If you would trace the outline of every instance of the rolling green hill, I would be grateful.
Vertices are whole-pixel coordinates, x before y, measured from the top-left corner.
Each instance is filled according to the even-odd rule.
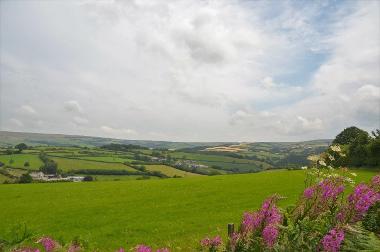
[[[217,145],[224,144],[223,142],[178,142],[162,141],[140,140],[129,140],[108,138],[85,136],[81,136],[58,134],[50,134],[34,133],[18,132],[0,131],[0,147],[4,147],[13,146],[19,143],[23,142],[29,145],[34,146],[38,145],[53,146],[84,146],[91,147],[100,146],[112,143],[125,144],[129,144],[138,145],[150,148],[181,149],[179,148],[190,148],[198,146],[213,146]]]
[[[134,171],[133,165],[165,165],[177,170],[174,174],[187,172],[208,175],[213,175],[231,173],[248,173],[281,168],[299,168],[310,163],[307,159],[309,155],[322,153],[329,145],[332,140],[319,140],[300,142],[268,142],[246,143],[191,143],[126,140],[77,136],[7,132],[0,131],[0,154],[0,161],[12,168],[23,168],[24,163],[28,161],[31,166],[25,168],[37,170],[41,165],[38,155],[42,151],[58,163],[58,168],[65,172],[71,172],[77,170],[111,170],[116,171],[125,170]],[[21,154],[17,154],[16,150],[8,149],[21,142],[26,142],[30,147]],[[12,158],[6,155],[9,151],[13,152]],[[97,171],[96,175],[107,175]],[[176,149],[167,149],[171,147]]]

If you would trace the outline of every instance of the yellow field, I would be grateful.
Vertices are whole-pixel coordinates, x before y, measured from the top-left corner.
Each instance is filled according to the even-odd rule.
[[[199,174],[197,174],[184,171],[176,169],[172,167],[164,165],[145,165],[146,169],[150,171],[159,171],[164,174],[171,177],[175,176],[175,175],[183,177],[194,176],[202,176]]]

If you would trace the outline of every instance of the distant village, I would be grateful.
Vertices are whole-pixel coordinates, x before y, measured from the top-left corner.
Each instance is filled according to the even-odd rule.
[[[44,173],[40,171],[38,172],[31,172],[30,175],[32,178],[32,179],[36,181],[53,182],[65,181],[70,182],[80,182],[84,181],[85,176],[72,176],[62,177],[61,175],[49,174],[44,174]]]

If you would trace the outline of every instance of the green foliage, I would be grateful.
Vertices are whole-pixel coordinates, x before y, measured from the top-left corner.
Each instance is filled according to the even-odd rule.
[[[338,165],[342,165],[358,167],[363,166],[380,166],[380,138],[378,134],[380,130],[372,133],[373,137],[370,136],[367,132],[355,127],[350,127],[341,132],[335,139],[333,142],[335,144],[340,144],[345,150],[346,156],[340,157],[335,156],[335,160],[331,164]],[[326,152],[332,155],[334,154],[330,151],[329,150]]]
[[[14,147],[20,151],[18,152],[22,152],[22,151],[27,149],[28,147],[25,143],[22,143],[18,144]]]
[[[102,149],[104,149],[116,151],[126,151],[142,149],[148,149],[150,148],[139,146],[140,145],[126,144],[118,144],[113,143],[109,144],[101,146]]]
[[[344,145],[353,143],[360,135],[362,139],[369,138],[369,136],[367,132],[358,128],[354,126],[353,126],[343,130],[341,133],[339,133],[333,141],[333,144],[337,144]]]
[[[31,183],[33,180],[31,176],[29,176],[31,175],[27,173],[27,174],[20,175],[22,176],[19,178],[19,183]]]
[[[93,181],[94,179],[92,176],[88,175],[84,177],[83,181],[88,181],[86,182],[90,181]]]
[[[27,240],[32,237],[32,232],[28,229],[26,223],[22,224],[12,225],[7,232],[2,233],[2,235],[0,232],[0,251],[4,251],[1,249],[5,247],[10,247],[21,243]]]
[[[359,225],[351,226],[345,230],[345,239],[342,245],[341,250],[342,251],[356,252],[357,251],[380,251],[380,241],[378,237],[373,233],[366,230],[359,224],[357,224]]]
[[[363,220],[363,224],[364,228],[370,231],[380,234],[380,200],[378,203],[372,206],[371,206]]]
[[[58,167],[57,163],[53,160],[47,158],[44,160],[44,164],[45,165],[41,166],[40,171],[41,171],[46,174],[58,174]]]

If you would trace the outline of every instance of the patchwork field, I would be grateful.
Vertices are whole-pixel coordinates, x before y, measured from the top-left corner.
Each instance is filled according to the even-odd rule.
[[[145,165],[146,169],[150,171],[158,171],[170,177],[177,176],[183,177],[194,176],[201,176],[198,174],[192,173],[184,171],[182,171],[166,165]]]
[[[272,194],[277,192],[286,197],[279,205],[295,202],[297,196],[303,189],[304,170],[292,171],[284,170],[251,174],[216,176],[195,176],[183,179],[148,180],[140,181],[96,182],[90,183],[24,184],[0,185],[0,215],[2,219],[0,223],[0,233],[6,237],[9,230],[16,225],[24,223],[36,235],[51,235],[57,239],[68,241],[78,236],[85,240],[102,251],[115,251],[119,245],[130,247],[143,242],[151,245],[168,246],[177,251],[188,251],[197,246],[199,239],[209,234],[225,233],[227,223],[231,222],[238,223],[241,215],[245,210],[258,208],[263,199]],[[357,180],[367,180],[376,172],[372,171],[359,170]]]
[[[99,162],[76,159],[63,158],[54,157],[50,158],[55,161],[58,165],[58,167],[64,171],[79,170],[85,169],[88,170],[95,170],[99,169],[106,170],[121,170],[136,171],[136,170],[128,166],[121,163],[113,163]]]
[[[8,166],[13,167],[20,168],[24,168],[34,170],[38,170],[43,163],[42,162],[39,158],[38,155],[32,154],[14,154],[12,155],[0,155],[0,162],[1,162]],[[28,167],[24,166],[25,162],[26,162],[30,163]]]

